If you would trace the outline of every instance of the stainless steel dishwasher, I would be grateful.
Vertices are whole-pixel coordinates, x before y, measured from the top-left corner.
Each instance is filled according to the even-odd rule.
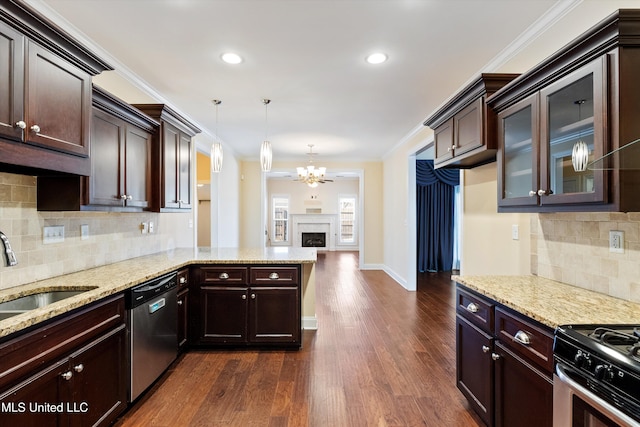
[[[159,377],[176,358],[178,353],[177,336],[177,286],[176,273],[173,272],[132,288],[128,291],[127,298],[130,363],[130,388],[129,401],[133,401]]]

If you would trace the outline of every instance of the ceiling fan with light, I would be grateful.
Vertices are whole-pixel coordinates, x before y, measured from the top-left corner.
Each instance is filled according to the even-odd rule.
[[[332,182],[334,180],[325,179],[326,167],[320,167],[316,168],[313,164],[313,157],[319,153],[313,153],[313,144],[308,144],[309,149],[309,153],[307,153],[309,157],[309,164],[305,167],[297,167],[297,173],[299,178],[294,181],[300,181],[307,184],[309,187],[313,188],[317,187],[319,183]]]

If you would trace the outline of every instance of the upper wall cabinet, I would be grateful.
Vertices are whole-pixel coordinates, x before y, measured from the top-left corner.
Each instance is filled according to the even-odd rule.
[[[193,202],[192,186],[193,180],[192,155],[192,137],[199,133],[200,129],[165,104],[138,104],[134,106],[161,123],[155,134],[156,142],[153,146],[158,148],[153,155],[153,163],[157,168],[154,174],[154,183],[160,184],[153,188],[154,198],[158,203],[154,205],[153,210],[164,212],[181,212],[190,210]]]
[[[590,163],[640,137],[640,122],[637,118],[640,114],[640,80],[636,77],[640,71],[640,10],[619,10],[534,68],[520,76],[488,98],[487,104],[497,112],[498,130],[498,210],[502,212],[607,211],[640,211],[640,199],[637,195],[640,170],[623,170],[615,165],[609,169],[590,166],[584,171],[576,171],[571,160],[574,147],[587,145]]]
[[[15,0],[0,3],[0,170],[25,172],[39,175],[59,172],[86,175],[90,174],[89,150],[91,106],[91,76],[112,68],[80,45],[67,34],[46,19]]]
[[[434,131],[435,157],[434,162],[435,168],[444,167],[468,168],[494,161],[497,152],[495,112],[486,106],[486,98],[515,78],[518,74],[482,74],[425,121],[423,125],[431,127]]]
[[[153,170],[152,164],[153,142],[152,135],[159,126],[158,122],[121,100],[98,87],[94,86],[91,134],[91,173],[89,177],[69,176],[50,176],[38,177],[38,210],[94,210],[128,212],[134,212],[152,209]]]

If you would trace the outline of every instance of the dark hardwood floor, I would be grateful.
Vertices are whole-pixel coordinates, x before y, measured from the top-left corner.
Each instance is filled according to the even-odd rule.
[[[357,270],[358,254],[350,252],[328,252],[319,254],[316,269],[316,307],[319,326],[318,331],[304,331],[303,348],[299,351],[233,351],[225,350],[191,351],[183,355],[140,401],[117,422],[115,426],[346,426],[484,426],[471,410],[455,385],[455,289],[447,274],[420,274],[418,292],[408,292],[381,271],[361,271]]]

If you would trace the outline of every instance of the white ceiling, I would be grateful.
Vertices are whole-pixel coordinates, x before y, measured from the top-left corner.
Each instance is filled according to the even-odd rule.
[[[127,80],[138,88],[117,91],[117,95],[131,103],[152,101],[168,103],[201,126],[206,134],[213,135],[216,129],[213,99],[220,99],[218,132],[225,148],[243,159],[256,159],[266,132],[273,145],[275,160],[306,160],[307,145],[313,143],[319,159],[353,161],[378,160],[422,127],[422,122],[450,96],[480,72],[503,71],[504,66],[525,47],[545,39],[538,29],[560,20],[572,38],[607,15],[601,9],[612,10],[619,3],[640,5],[640,1],[590,0],[176,0],[26,0],[30,4],[101,54],[117,69],[95,79],[112,91],[120,86],[112,82]],[[388,62],[375,66],[365,63],[365,55],[378,50],[389,54]],[[225,51],[235,51],[245,59],[240,65],[225,65],[219,57]],[[598,17],[594,22],[582,22],[581,8]],[[268,128],[265,123],[264,97],[273,100],[268,108]]]

